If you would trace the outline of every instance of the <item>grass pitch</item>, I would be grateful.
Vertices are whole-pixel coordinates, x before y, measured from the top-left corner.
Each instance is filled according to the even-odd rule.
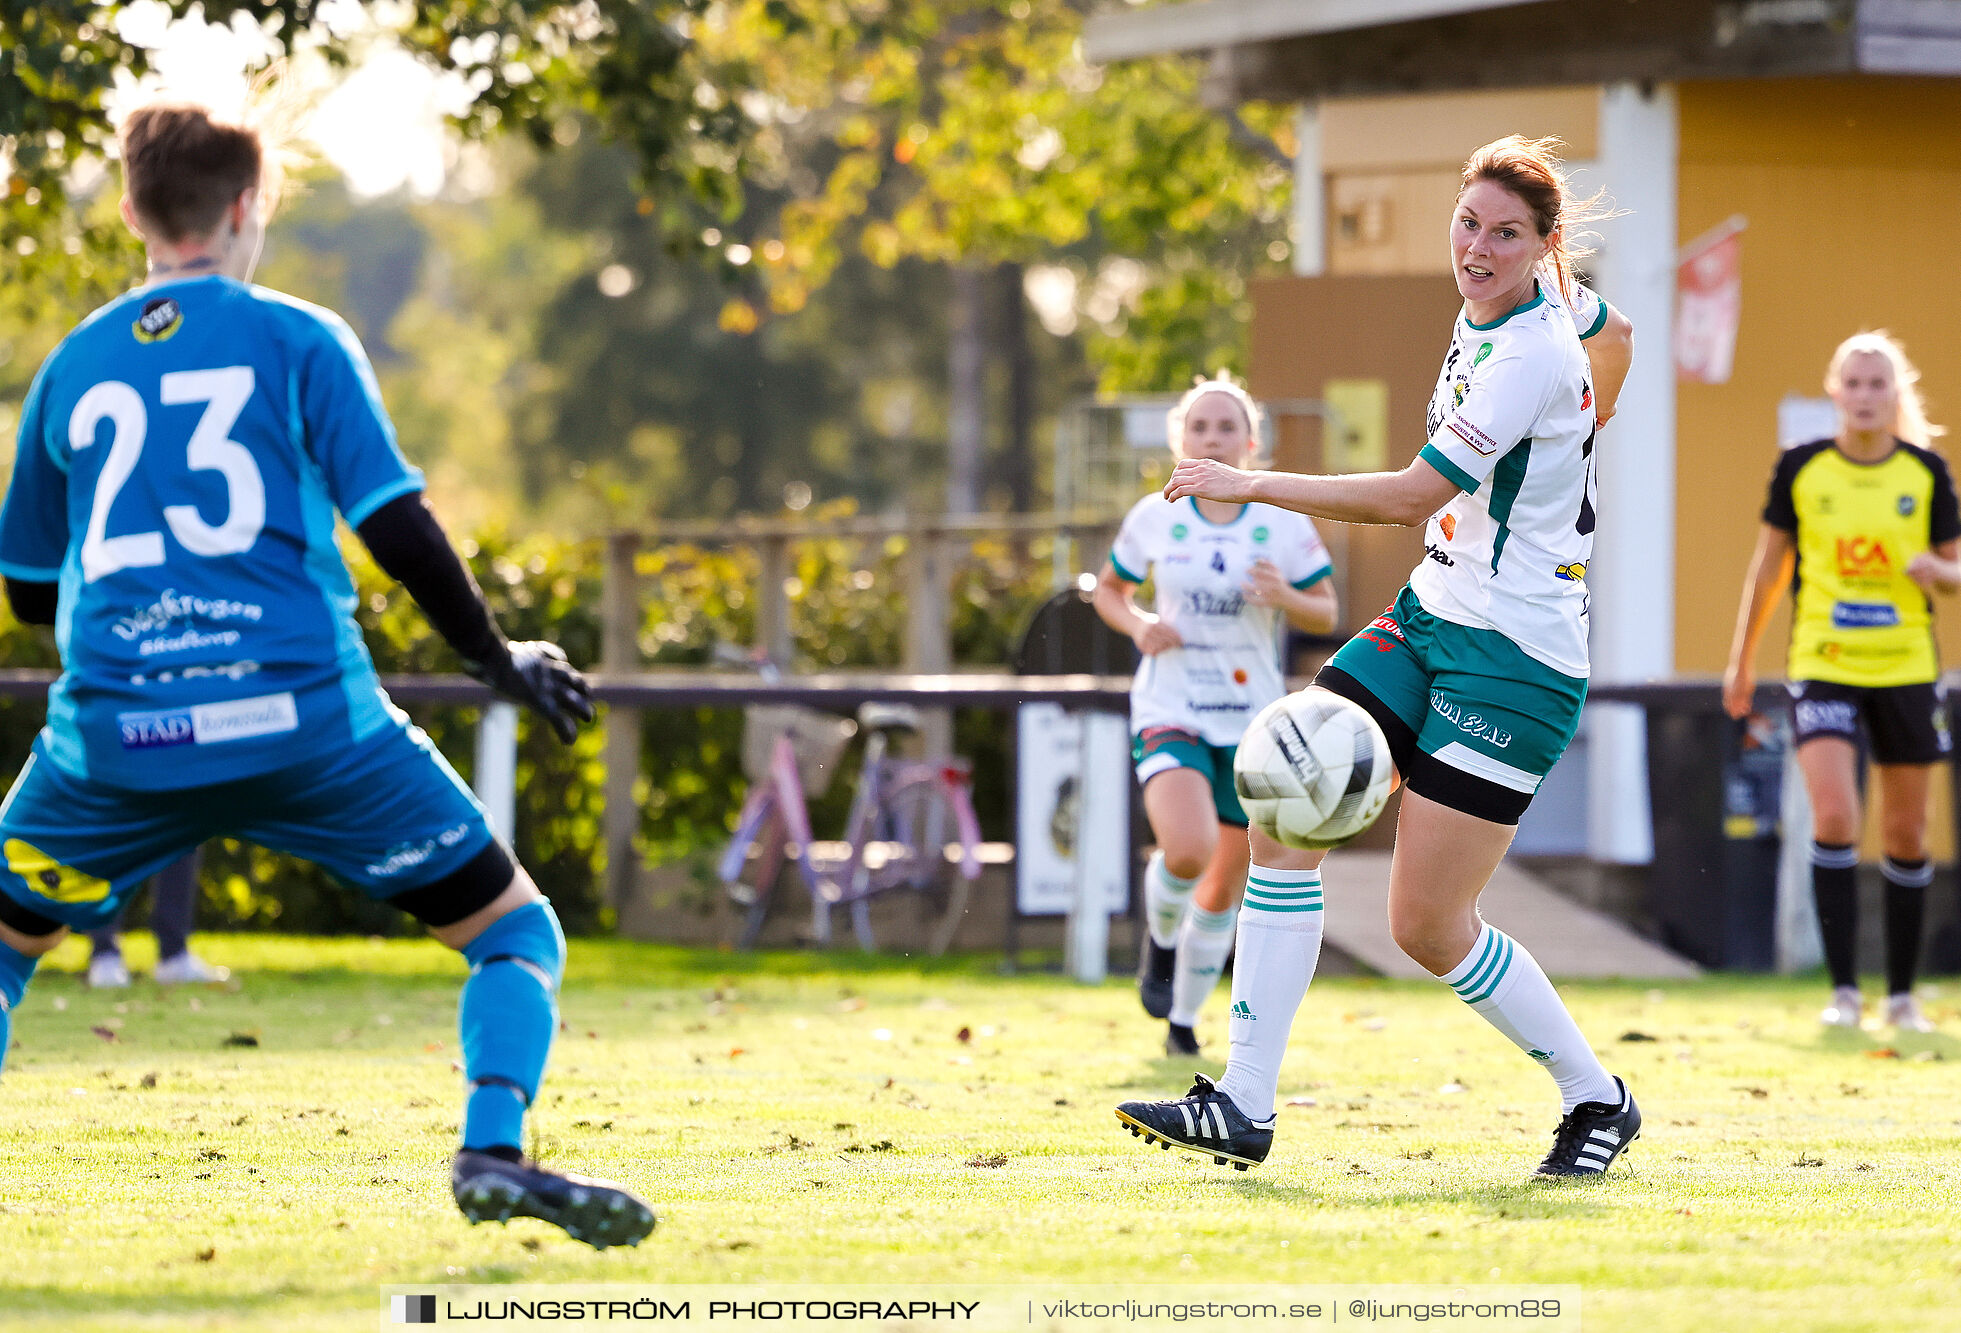
[[[232,989],[89,993],[74,976],[82,946],[71,941],[44,966],[14,1025],[16,1040],[0,1093],[0,1322],[33,1329],[372,1328],[380,1284],[426,1282],[1062,1281],[1579,1283],[1587,1330],[1929,1330],[1961,1327],[1961,1042],[1947,1035],[1909,1039],[1819,1029],[1822,982],[1719,978],[1694,984],[1565,986],[1580,1024],[1641,1100],[1647,1127],[1626,1168],[1602,1182],[1529,1183],[1558,1115],[1548,1079],[1441,986],[1325,978],[1307,996],[1282,1082],[1280,1132],[1270,1162],[1244,1176],[1184,1153],[1146,1150],[1114,1121],[1117,1100],[1183,1093],[1193,1062],[1167,1060],[1123,979],[1089,990],[1051,976],[998,977],[990,959],[919,965],[837,956],[727,954],[607,941],[572,944],[563,1032],[532,1127],[547,1163],[628,1182],[656,1204],[662,1225],[641,1249],[594,1253],[539,1223],[470,1228],[453,1209],[446,1182],[461,1097],[453,1017],[462,964],[434,943],[212,936],[199,949],[238,973]],[[1948,1033],[1961,1034],[1961,986],[1947,982],[1928,1004]],[[1200,1033],[1223,1056],[1223,994]]]

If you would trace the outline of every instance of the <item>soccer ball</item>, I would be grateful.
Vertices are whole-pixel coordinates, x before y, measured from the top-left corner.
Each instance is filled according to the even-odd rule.
[[[1393,765],[1387,741],[1376,721],[1358,704],[1324,689],[1311,689],[1274,700],[1255,717],[1237,748],[1234,785],[1251,822],[1286,846],[1310,850],[1338,846],[1365,831],[1381,813],[1391,791]]]

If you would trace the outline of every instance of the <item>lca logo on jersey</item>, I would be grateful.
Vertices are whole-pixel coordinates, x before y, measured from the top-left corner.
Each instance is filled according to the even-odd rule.
[[[107,897],[111,887],[109,881],[61,863],[39,849],[19,839],[8,839],[3,846],[8,868],[23,879],[38,893],[59,902],[72,903],[100,902]]]
[[[1838,538],[1836,542],[1836,557],[1839,574],[1843,577],[1854,577],[1891,574],[1893,565],[1882,540],[1861,535]]]
[[[132,331],[139,343],[150,344],[166,340],[175,334],[182,325],[182,309],[172,298],[160,297],[147,302],[138,318],[132,325]]]
[[[1438,522],[1440,529],[1445,540],[1450,541],[1454,539],[1457,522],[1454,515],[1447,513],[1440,515]]]

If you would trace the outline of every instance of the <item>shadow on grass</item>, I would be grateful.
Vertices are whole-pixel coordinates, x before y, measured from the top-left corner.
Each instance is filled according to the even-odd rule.
[[[1604,1178],[1539,1179],[1528,1176],[1529,1167],[1520,1167],[1520,1177],[1479,1185],[1455,1180],[1430,1188],[1401,1188],[1372,1194],[1352,1186],[1330,1189],[1251,1175],[1219,1182],[1220,1187],[1248,1200],[1289,1205],[1335,1203],[1344,1208],[1399,1209],[1414,1205],[1471,1205],[1506,1220],[1559,1220],[1602,1215],[1609,1211],[1614,1190],[1630,1181],[1629,1173],[1617,1167]],[[1352,1174],[1329,1165],[1329,1173],[1348,1181]]]
[[[1870,1032],[1863,1030],[1820,1025],[1817,1034],[1809,1040],[1792,1040],[1782,1043],[1787,1049],[1821,1054],[1862,1055],[1871,1058],[1889,1058],[1947,1060],[1961,1059],[1961,1039],[1941,1032],[1926,1034],[1897,1031]]]

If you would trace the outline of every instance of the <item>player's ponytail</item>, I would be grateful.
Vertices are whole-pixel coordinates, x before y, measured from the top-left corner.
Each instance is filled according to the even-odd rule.
[[[1574,194],[1566,177],[1563,162],[1564,142],[1556,137],[1530,139],[1513,134],[1479,147],[1464,164],[1460,193],[1483,180],[1496,183],[1520,199],[1532,213],[1538,235],[1553,238],[1543,264],[1569,305],[1575,300],[1575,265],[1594,253],[1594,247],[1585,243],[1592,224],[1617,215],[1600,190],[1583,200]]]
[[[1250,449],[1256,453],[1260,450],[1264,412],[1258,403],[1242,385],[1233,378],[1228,370],[1220,369],[1215,378],[1195,377],[1192,386],[1167,413],[1167,439],[1174,458],[1182,459],[1183,431],[1185,420],[1193,404],[1206,393],[1222,393],[1230,397],[1239,405],[1246,422]]]
[[[1920,373],[1905,353],[1901,344],[1884,330],[1861,331],[1844,340],[1833,353],[1824,381],[1826,391],[1836,397],[1841,384],[1844,364],[1852,355],[1865,354],[1877,355],[1886,359],[1891,368],[1897,392],[1897,405],[1893,433],[1898,439],[1923,448],[1930,447],[1934,439],[1945,434],[1945,429],[1930,422],[1919,387]]]

